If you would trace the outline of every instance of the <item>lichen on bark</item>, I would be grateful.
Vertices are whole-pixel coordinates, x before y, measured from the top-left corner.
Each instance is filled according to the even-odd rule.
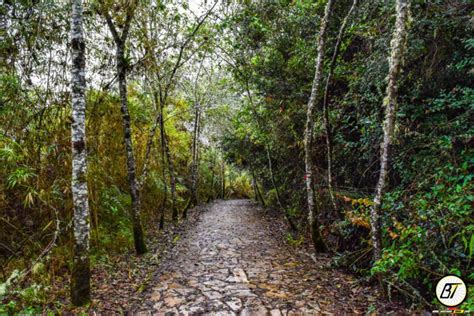
[[[71,279],[71,300],[73,304],[78,306],[86,304],[90,301],[90,278],[89,245],[90,226],[89,219],[88,190],[86,175],[87,171],[86,128],[86,114],[85,91],[86,87],[85,72],[85,41],[83,33],[83,9],[81,0],[73,0],[72,5],[71,34],[71,48],[72,58],[71,81],[72,114],[71,137],[72,159],[72,190],[74,210],[74,235],[75,241],[72,272]]]
[[[328,0],[325,8],[325,12],[321,22],[317,47],[317,55],[315,69],[315,73],[310,96],[307,107],[305,133],[304,131],[305,167],[305,182],[307,193],[308,219],[310,226],[313,244],[317,252],[325,251],[325,245],[320,233],[315,204],[315,195],[313,179],[312,145],[314,122],[313,114],[317,98],[322,75],[323,62],[327,28],[329,17],[330,19],[333,4],[333,0]]]
[[[397,84],[401,70],[401,63],[404,51],[404,46],[407,30],[407,23],[409,7],[409,0],[396,0],[396,21],[393,36],[391,43],[391,55],[389,59],[389,70],[386,96],[383,101],[383,105],[385,108],[385,118],[383,124],[383,128],[384,136],[381,145],[380,172],[374,199],[374,204],[370,211],[371,219],[371,226],[373,253],[373,258],[375,262],[381,258],[382,246],[382,237],[381,232],[382,226],[380,214],[382,202],[382,197],[385,191],[390,163],[390,149],[392,145],[397,107],[398,88]]]

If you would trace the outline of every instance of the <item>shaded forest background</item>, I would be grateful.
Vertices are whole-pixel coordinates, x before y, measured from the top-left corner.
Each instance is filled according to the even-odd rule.
[[[296,247],[309,240],[306,202],[303,135],[316,57],[316,37],[326,1],[248,1],[225,3],[203,3],[199,9],[183,1],[125,1],[85,2],[85,28],[87,59],[87,141],[92,267],[98,267],[118,254],[133,253],[133,230],[119,98],[114,63],[114,43],[103,15],[104,6],[120,26],[130,5],[135,7],[126,49],[128,98],[141,199],[141,219],[148,237],[159,233],[158,228],[177,223],[193,205],[219,198],[254,198],[267,207],[280,210],[294,227],[288,234],[288,242]],[[372,263],[369,214],[380,168],[380,149],[388,60],[395,16],[393,1],[360,1],[346,28],[326,96],[320,93],[314,119],[313,157],[317,207],[322,236],[337,266],[352,270],[364,281],[381,274],[389,293],[401,297],[410,307],[436,305],[433,286],[445,274],[456,274],[473,283],[472,260],[474,251],[473,194],[474,27],[473,4],[469,1],[411,1],[411,5],[399,94],[388,190],[383,199],[382,217],[383,249],[381,260]],[[0,312],[40,311],[44,308],[61,309],[68,291],[52,294],[69,281],[73,245],[71,179],[69,63],[70,4],[54,1],[4,1],[1,7],[0,78]],[[351,5],[350,1],[336,1],[329,23],[323,73],[325,84],[339,28]],[[332,147],[334,202],[328,192],[326,133],[324,129],[323,100],[327,101]],[[462,307],[474,310],[472,294]],[[193,175],[197,176],[197,194],[193,202]],[[150,133],[159,122],[157,133]],[[171,194],[174,181],[176,196]]]

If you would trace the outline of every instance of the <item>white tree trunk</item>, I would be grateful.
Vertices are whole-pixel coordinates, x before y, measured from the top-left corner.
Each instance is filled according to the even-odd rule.
[[[332,10],[333,0],[328,0],[325,8],[325,12],[321,22],[317,50],[317,55],[315,68],[315,73],[310,98],[307,107],[307,113],[304,137],[305,159],[305,181],[307,192],[308,218],[310,225],[312,240],[316,251],[325,251],[325,246],[320,233],[318,221],[315,212],[315,201],[314,203],[315,194],[313,186],[313,177],[312,148],[313,129],[314,125],[313,116],[314,109],[315,107],[322,75],[322,71],[326,36],[328,22]]]
[[[7,12],[5,12],[9,9],[7,9],[3,0],[0,0],[0,7],[4,7],[0,15],[0,43],[6,43],[7,35],[7,17],[6,19]],[[3,53],[7,50],[2,49],[1,51],[0,49],[0,67],[5,67],[7,62],[7,56]]]
[[[381,145],[381,167],[373,206],[371,209],[371,225],[374,261],[380,259],[382,250],[381,221],[380,214],[382,199],[387,182],[390,156],[390,148],[393,142],[394,134],[394,129],[397,107],[398,88],[397,83],[400,73],[404,50],[404,43],[407,31],[407,22],[409,6],[409,0],[396,0],[396,23],[391,44],[391,51],[388,80],[386,95],[383,104],[385,108],[385,117],[383,125],[384,136]]]
[[[86,114],[85,91],[86,87],[85,72],[85,42],[83,32],[83,13],[82,0],[72,0],[71,44],[72,58],[71,81],[72,113],[71,140],[72,146],[72,190],[74,210],[74,232],[75,242],[71,283],[71,300],[73,304],[78,306],[86,304],[90,301],[90,272],[89,249],[90,223],[89,216],[87,174],[86,128]]]

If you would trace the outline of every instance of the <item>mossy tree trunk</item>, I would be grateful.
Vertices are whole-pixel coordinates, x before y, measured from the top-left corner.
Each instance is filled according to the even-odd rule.
[[[389,61],[389,66],[388,83],[385,98],[383,104],[385,108],[385,118],[383,124],[383,129],[384,135],[381,145],[380,172],[374,199],[374,204],[371,209],[371,227],[374,262],[381,258],[382,246],[382,226],[380,214],[383,194],[387,185],[387,180],[391,156],[391,149],[394,137],[394,131],[397,107],[398,88],[397,83],[399,79],[401,70],[401,66],[404,53],[404,47],[407,30],[407,24],[409,5],[409,0],[396,0],[396,20],[395,27],[391,44],[391,55]]]
[[[314,122],[314,111],[319,91],[319,89],[322,77],[324,54],[328,21],[332,12],[333,0],[328,0],[325,8],[325,12],[321,22],[317,47],[317,55],[315,69],[315,73],[309,101],[307,105],[306,123],[304,135],[305,169],[305,182],[307,194],[308,219],[310,227],[312,241],[316,252],[322,252],[327,250],[319,229],[318,215],[316,211],[313,172],[312,150],[312,146]]]

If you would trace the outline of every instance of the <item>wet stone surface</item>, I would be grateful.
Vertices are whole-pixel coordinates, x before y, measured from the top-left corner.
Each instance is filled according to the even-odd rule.
[[[249,200],[232,200],[215,202],[186,233],[180,238],[170,257],[165,260],[157,274],[145,301],[136,311],[161,314],[264,315],[308,315],[326,313],[334,314],[349,313],[365,313],[369,307],[377,309],[378,295],[375,289],[359,285],[353,276],[331,268],[325,268],[329,259],[325,257],[316,257],[316,263],[302,250],[291,249],[284,241],[281,230],[275,227],[275,222]]]

